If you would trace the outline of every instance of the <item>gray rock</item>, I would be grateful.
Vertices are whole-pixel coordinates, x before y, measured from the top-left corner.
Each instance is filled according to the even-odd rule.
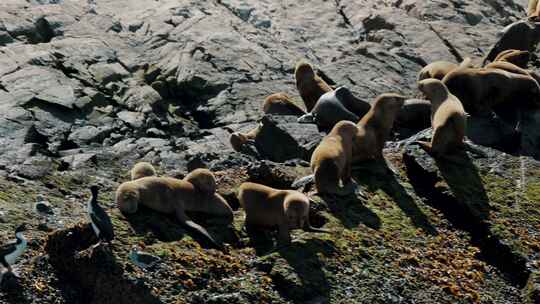
[[[82,154],[77,154],[65,156],[60,159],[67,167],[67,168],[72,170],[79,169],[84,167],[96,165],[97,163],[97,158],[95,153],[80,153]]]
[[[314,150],[323,137],[315,124],[302,124],[297,122],[297,117],[293,116],[282,116],[266,115],[261,119],[262,127],[255,140],[255,144],[260,155],[270,160],[277,162],[284,162],[288,160],[299,158],[300,159],[309,160]]]

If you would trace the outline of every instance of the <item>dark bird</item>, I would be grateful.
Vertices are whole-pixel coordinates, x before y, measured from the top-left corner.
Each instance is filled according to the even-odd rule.
[[[113,240],[114,236],[114,232],[112,224],[110,218],[103,208],[99,206],[97,198],[98,196],[98,186],[94,185],[90,187],[92,196],[88,202],[87,206],[87,210],[91,223],[93,229],[95,233],[98,240],[99,240],[96,246],[100,244],[102,241],[109,242]]]
[[[13,271],[11,265],[13,265],[22,254],[25,250],[27,246],[27,241],[22,232],[26,229],[25,224],[18,226],[15,231],[16,241],[10,242],[1,246],[0,247],[0,262],[8,271],[10,274]],[[1,276],[0,281],[1,283]]]

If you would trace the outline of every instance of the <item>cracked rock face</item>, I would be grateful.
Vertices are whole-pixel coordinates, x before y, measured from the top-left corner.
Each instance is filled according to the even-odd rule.
[[[399,93],[415,101],[417,73],[428,63],[440,60],[458,63],[468,56],[479,66],[491,50],[505,47],[504,27],[524,19],[527,0],[383,0],[332,1],[214,0],[0,0],[0,240],[9,240],[18,221],[28,221],[34,227],[55,227],[54,244],[74,242],[69,232],[87,235],[90,231],[82,226],[87,187],[91,182],[103,186],[103,207],[110,213],[120,238],[112,243],[113,253],[83,248],[80,255],[54,248],[52,256],[41,256],[47,233],[33,229],[28,234],[34,239],[21,262],[27,270],[20,280],[3,283],[14,293],[0,294],[0,302],[29,303],[73,303],[85,294],[107,288],[105,278],[145,303],[262,303],[338,303],[345,299],[359,303],[516,303],[537,301],[540,240],[539,202],[540,112],[532,110],[523,115],[519,133],[505,121],[469,117],[467,137],[488,153],[488,159],[465,159],[466,165],[441,166],[426,153],[409,145],[414,138],[429,137],[429,132],[416,133],[429,125],[429,109],[420,108],[418,117],[401,115],[385,154],[395,174],[375,163],[352,172],[365,196],[334,201],[309,194],[316,214],[312,222],[332,228],[333,235],[316,235],[296,231],[290,249],[266,250],[269,243],[254,245],[243,228],[243,210],[235,211],[235,227],[218,227],[195,215],[216,239],[231,241],[228,253],[203,250],[174,220],[146,211],[126,220],[114,207],[114,191],[136,161],[148,161],[157,166],[158,174],[181,177],[194,168],[206,167],[215,172],[220,193],[237,209],[236,189],[244,181],[254,181],[286,189],[296,180],[310,174],[309,163],[311,153],[324,135],[314,124],[299,124],[293,116],[263,115],[261,108],[265,97],[283,91],[297,104],[302,104],[295,86],[294,67],[299,58],[310,61],[327,84],[348,87],[356,97],[369,102],[382,93]],[[141,244],[164,261],[155,273],[142,273],[125,265],[129,247]],[[241,154],[233,150],[228,140],[232,132],[248,132],[260,124],[262,129],[252,145]],[[46,195],[56,213],[47,218],[30,216],[37,195]],[[532,34],[522,43],[526,49],[535,43],[536,27],[527,26]],[[540,62],[534,54],[529,68],[537,72]],[[106,297],[97,296],[88,302],[106,303]],[[114,294],[116,303],[133,302]],[[92,266],[104,260],[102,269]]]
[[[260,106],[266,96],[279,91],[296,96],[291,70],[298,58],[306,58],[314,63],[329,82],[350,87],[356,96],[369,101],[382,92],[398,92],[412,96],[415,92],[415,76],[424,64],[437,60],[459,61],[469,55],[478,63],[497,39],[497,34],[504,26],[523,17],[523,3],[503,1],[461,3],[421,1],[361,1],[353,3],[330,1],[277,4],[270,1],[221,1],[205,3],[194,1],[155,1],[147,4],[136,0],[108,1],[11,1],[3,2],[0,26],[0,83],[1,119],[5,121],[6,133],[12,134],[32,124],[43,138],[41,154],[56,156],[66,150],[81,148],[84,154],[89,147],[98,145],[114,153],[126,154],[115,146],[119,141],[141,137],[166,138],[170,142],[139,150],[136,158],[144,157],[151,152],[156,156],[186,158],[205,140],[207,130],[223,140],[216,145],[217,151],[230,149],[227,139],[229,132],[242,124],[256,121],[262,117]],[[7,152],[20,150],[25,141],[6,138]]]

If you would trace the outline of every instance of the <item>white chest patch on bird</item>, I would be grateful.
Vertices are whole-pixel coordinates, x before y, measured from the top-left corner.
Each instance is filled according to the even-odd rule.
[[[13,265],[22,254],[25,250],[27,246],[27,242],[25,238],[24,240],[24,237],[19,237],[23,240],[21,241],[23,242],[16,244],[16,250],[6,255],[5,258],[6,262],[10,265]]]

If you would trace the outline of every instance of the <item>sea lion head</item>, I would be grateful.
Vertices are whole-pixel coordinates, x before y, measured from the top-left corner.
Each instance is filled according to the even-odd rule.
[[[404,103],[407,97],[398,94],[392,93],[386,93],[379,96],[375,101],[373,105],[373,108],[375,112],[375,115],[389,115],[388,112],[391,115],[396,113],[400,110]]]
[[[126,182],[120,185],[116,192],[116,197],[115,199],[117,206],[122,213],[127,214],[132,214],[138,211],[139,193],[136,187],[137,181],[132,181],[130,182]]]
[[[153,176],[157,176],[156,171],[154,167],[150,163],[146,162],[137,162],[130,172],[131,174],[131,180],[135,180],[144,177]]]
[[[436,99],[446,98],[448,94],[448,90],[445,84],[441,81],[437,79],[426,79],[418,82],[418,88],[428,100],[432,101]]]
[[[307,79],[311,79],[315,77],[315,73],[313,68],[312,65],[305,61],[301,60],[296,64],[295,71],[295,77],[298,81],[299,79],[303,80]]]
[[[309,213],[309,199],[304,195],[300,193],[291,193],[286,196],[284,203],[285,214],[290,229],[299,229],[303,228],[306,223]]]
[[[242,146],[248,142],[249,140],[245,135],[245,134],[238,132],[234,132],[236,133],[232,133],[230,137],[230,143],[234,150],[237,151],[241,151]]]
[[[194,170],[187,175],[184,180],[191,183],[196,188],[200,191],[206,194],[211,194],[215,193],[216,189],[216,183],[215,178],[212,172],[207,169],[200,168]]]
[[[336,133],[343,137],[348,138],[354,138],[358,132],[358,128],[356,124],[350,121],[343,120],[339,122],[333,127],[333,128],[331,132]]]

